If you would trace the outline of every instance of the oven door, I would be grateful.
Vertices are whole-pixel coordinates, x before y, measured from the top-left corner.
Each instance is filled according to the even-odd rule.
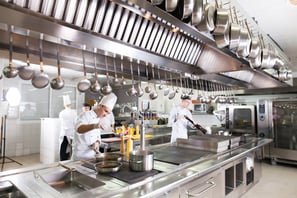
[[[255,110],[255,106],[251,105],[246,105],[248,106],[232,106],[226,107],[226,113],[230,116],[227,116],[226,121],[226,128],[230,130],[230,132],[235,133],[242,133],[255,134],[256,132],[256,126],[255,118],[256,120]]]

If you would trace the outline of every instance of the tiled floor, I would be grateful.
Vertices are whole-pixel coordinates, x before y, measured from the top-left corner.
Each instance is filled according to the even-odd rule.
[[[258,183],[240,198],[280,198],[278,197],[287,198],[297,198],[297,187],[296,183],[297,179],[297,166],[291,165],[282,164],[278,163],[277,165],[272,165],[267,162],[262,162],[262,177]],[[33,155],[17,157],[13,157],[13,159],[23,164],[23,166],[21,166],[16,163],[4,163],[4,170],[8,170],[25,167],[27,166],[39,164],[39,154],[33,154]],[[6,162],[10,161],[8,158]]]

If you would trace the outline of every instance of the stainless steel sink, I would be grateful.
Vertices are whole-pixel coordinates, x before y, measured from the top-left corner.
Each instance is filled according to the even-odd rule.
[[[71,195],[85,191],[105,185],[106,184],[94,178],[81,173],[75,170],[74,171],[62,169],[61,168],[59,169],[47,170],[46,172],[42,171],[44,172],[38,171],[40,172],[35,173],[35,178],[38,174],[37,178],[38,177],[49,185],[57,191],[64,195]]]
[[[18,189],[12,182],[8,181],[0,181],[0,198],[5,198],[8,197],[6,198],[14,197],[23,198],[27,197],[23,194],[23,192]]]

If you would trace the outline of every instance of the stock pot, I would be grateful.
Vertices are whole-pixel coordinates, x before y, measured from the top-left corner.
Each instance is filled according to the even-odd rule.
[[[146,150],[134,150],[130,152],[129,167],[132,171],[138,171],[136,172],[145,171],[151,171],[153,168],[154,159],[153,158],[153,152]]]

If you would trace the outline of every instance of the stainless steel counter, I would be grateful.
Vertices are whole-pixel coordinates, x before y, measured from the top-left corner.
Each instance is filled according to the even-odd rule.
[[[253,140],[234,149],[219,153],[213,153],[187,163],[176,165],[155,160],[154,163],[154,169],[159,173],[135,183],[128,183],[106,175],[98,174],[93,170],[82,166],[82,162],[78,161],[67,161],[63,163],[75,169],[78,173],[77,180],[79,184],[71,183],[68,192],[57,192],[59,183],[55,183],[61,175],[69,173],[69,171],[57,163],[37,166],[10,171],[0,173],[0,185],[2,181],[11,181],[15,187],[27,197],[66,197],[71,195],[71,197],[155,197],[159,197],[165,192],[169,191],[194,179],[201,177],[241,158],[271,142],[271,139],[263,139],[253,138]],[[167,144],[153,146],[147,149],[154,149],[159,148],[169,145]],[[71,175],[71,179],[75,180],[75,176]],[[53,184],[50,187],[49,183]]]

